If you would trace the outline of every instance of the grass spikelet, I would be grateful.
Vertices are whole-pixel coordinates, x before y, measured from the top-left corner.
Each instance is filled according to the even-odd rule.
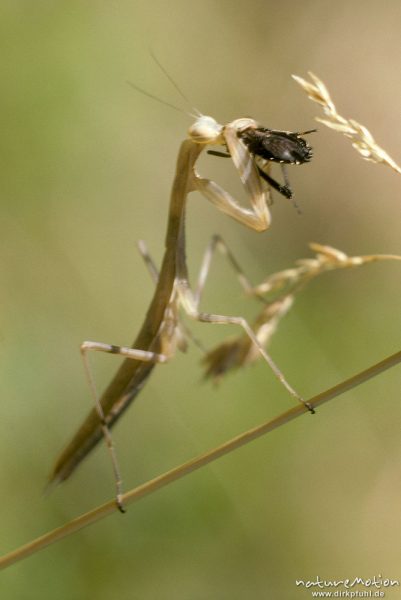
[[[296,75],[292,75],[293,79],[303,88],[311,100],[321,105],[327,118],[315,117],[316,121],[320,122],[328,127],[341,133],[352,140],[352,145],[359,153],[363,159],[377,163],[385,164],[401,175],[401,168],[389,155],[382,147],[378,145],[369,130],[354,119],[346,119],[339,114],[324,83],[315,75],[311,72],[308,72],[312,82],[307,81],[301,77]]]

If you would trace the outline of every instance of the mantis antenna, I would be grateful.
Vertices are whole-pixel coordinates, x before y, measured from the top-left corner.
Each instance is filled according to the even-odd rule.
[[[130,81],[126,81],[130,86],[138,92],[156,101],[177,111],[190,116],[193,118],[197,118],[202,116],[200,112],[196,108],[192,107],[194,114],[187,112],[180,108],[176,106],[145,90],[136,84],[135,84]],[[151,56],[153,60],[184,101],[190,106],[190,103],[188,99],[181,89],[156,56],[153,50],[150,47],[149,51]]]

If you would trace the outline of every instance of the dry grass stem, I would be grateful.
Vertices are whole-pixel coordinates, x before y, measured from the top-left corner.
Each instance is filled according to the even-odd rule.
[[[357,256],[351,257],[339,250],[329,246],[316,243],[310,243],[309,246],[312,251],[316,253],[316,257],[296,260],[296,267],[278,272],[270,276],[263,282],[251,290],[251,293],[257,295],[281,291],[279,296],[293,294],[301,289],[310,281],[323,273],[339,269],[352,268],[379,261],[390,260],[401,261],[401,256],[384,254]]]
[[[309,411],[303,404],[299,404],[275,418],[247,431],[201,455],[183,464],[164,473],[124,494],[122,498],[124,505],[128,505],[189,474],[229,453],[272,431]],[[0,558],[0,569],[3,569],[25,558],[103,518],[117,512],[119,514],[115,500],[112,500],[50,532]],[[376,376],[401,362],[401,350],[380,362],[327,390],[313,397],[309,401],[315,408]]]
[[[401,256],[395,255],[368,255],[351,257],[339,250],[329,246],[316,243],[309,243],[310,249],[317,254],[314,258],[296,260],[296,266],[273,274],[256,287],[249,289],[248,293],[263,301],[264,306],[252,324],[252,328],[260,344],[265,347],[269,344],[283,317],[288,313],[294,302],[296,294],[302,290],[310,281],[324,273],[339,269],[354,268],[378,261],[391,260],[401,261]],[[209,351],[202,360],[205,367],[205,376],[217,383],[230,371],[250,364],[260,359],[260,353],[247,335],[240,335],[227,339]],[[264,294],[270,294],[270,299],[264,300]]]
[[[311,79],[312,83],[296,75],[291,75],[301,86],[306,92],[309,98],[322,106],[326,119],[316,117],[317,121],[322,123],[328,127],[342,133],[347,137],[353,140],[352,146],[359,152],[364,159],[377,163],[383,163],[390,167],[401,175],[401,169],[395,161],[390,157],[386,151],[377,144],[369,130],[358,122],[352,119],[346,119],[337,112],[336,108],[324,83],[315,75],[311,72],[308,73]]]

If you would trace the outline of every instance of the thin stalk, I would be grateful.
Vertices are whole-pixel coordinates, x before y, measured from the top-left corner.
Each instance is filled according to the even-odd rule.
[[[297,405],[273,419],[246,431],[209,451],[158,476],[122,495],[122,502],[126,505],[130,504],[181,478],[202,467],[268,433],[286,424],[305,413],[309,413],[308,409],[302,403]],[[40,537],[0,558],[0,570],[21,560],[95,522],[119,510],[114,499],[76,518],[64,525]],[[309,403],[315,408],[332,399],[358,386],[401,362],[401,350],[376,364],[309,399]]]

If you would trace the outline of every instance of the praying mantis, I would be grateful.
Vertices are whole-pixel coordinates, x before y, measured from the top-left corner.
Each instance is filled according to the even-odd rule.
[[[313,407],[292,387],[266,350],[251,326],[242,316],[230,316],[201,312],[199,308],[200,296],[207,274],[205,269],[201,270],[198,286],[194,292],[190,286],[185,255],[185,214],[188,195],[197,190],[221,212],[229,216],[244,226],[257,232],[266,231],[271,225],[269,186],[273,186],[287,197],[293,196],[284,170],[285,185],[281,186],[268,175],[269,160],[283,165],[307,163],[312,157],[311,148],[301,134],[267,129],[251,118],[239,118],[223,126],[210,116],[199,115],[188,131],[188,137],[180,146],[171,193],[164,254],[154,293],[140,331],[131,347],[91,341],[84,341],[80,348],[85,370],[95,407],[57,460],[50,477],[50,483],[58,483],[68,478],[78,465],[104,436],[110,454],[115,478],[117,507],[123,512],[122,498],[122,482],[110,429],[140,391],[156,364],[167,362],[174,355],[179,339],[178,313],[180,306],[191,319],[207,323],[236,325],[241,328],[254,347],[292,397],[304,405],[306,411],[314,412]],[[214,181],[203,177],[197,172],[196,163],[202,152],[211,146],[225,148],[237,171],[249,201],[249,207],[241,206],[234,197]],[[93,351],[110,353],[125,357],[114,378],[99,398],[87,356]],[[211,259],[212,251],[206,254]]]

